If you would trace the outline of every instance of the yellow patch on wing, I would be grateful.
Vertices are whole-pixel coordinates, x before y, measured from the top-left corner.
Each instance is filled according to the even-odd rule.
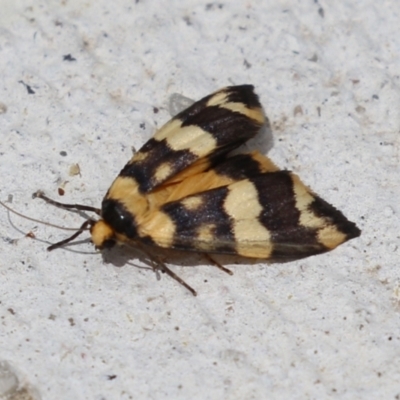
[[[220,90],[220,91],[211,96],[207,103],[207,107],[212,106],[218,106],[225,103],[227,99],[227,92],[224,90]]]
[[[197,237],[195,238],[196,246],[200,251],[210,251],[212,250],[215,243],[215,238],[214,234],[215,226],[214,224],[203,224],[198,228],[197,233]]]
[[[314,200],[314,198],[307,187],[301,182],[298,176],[291,174],[291,176],[293,183],[293,188],[295,195],[296,207],[300,212],[300,223],[303,227],[314,228],[318,228],[323,227],[326,223],[324,219],[317,216],[311,211],[310,212],[309,207]]]
[[[130,177],[126,177],[120,176],[115,179],[108,192],[106,197],[109,199],[117,200],[122,203],[127,210],[135,217],[144,215],[148,212],[149,208],[149,204],[148,197],[141,194],[138,190],[138,186],[136,181]]]
[[[141,236],[150,236],[155,243],[159,246],[165,248],[171,248],[173,244],[174,235],[176,230],[176,226],[170,217],[164,213],[160,211],[156,211],[156,212],[149,214],[146,219],[142,220],[139,226],[139,232]]]
[[[229,192],[224,202],[224,208],[233,221],[233,231],[236,243],[235,247],[238,253],[243,256],[261,258],[268,257],[272,251],[272,246],[270,241],[271,237],[270,232],[257,220],[262,211],[262,207],[259,202],[257,190],[253,183],[247,180],[244,180],[233,184],[229,188]]]
[[[260,215],[262,208],[258,200],[258,195],[256,187],[248,180],[243,180],[233,184],[229,188],[229,192],[224,202],[224,207],[226,211],[234,220],[256,218]]]
[[[256,219],[248,219],[246,220],[240,220],[235,222],[234,227],[234,232],[236,243],[235,247],[238,254],[245,257],[258,258],[267,258],[271,255],[273,248],[271,241],[271,236],[268,230]]]
[[[118,199],[129,198],[132,194],[136,194],[138,191],[138,186],[136,181],[132,177],[128,177],[118,176],[114,181],[110,187],[108,191],[107,197]]]
[[[202,157],[209,154],[217,148],[217,142],[213,135],[205,131],[201,128],[197,126],[192,125],[181,128],[170,134],[166,140],[168,145],[171,149],[175,151],[184,150],[188,150],[192,153],[199,157]]]
[[[218,92],[211,97],[207,102],[207,106],[219,106],[226,109],[236,112],[240,113],[258,122],[262,125],[265,123],[265,117],[263,113],[261,108],[256,108],[252,109],[247,107],[244,103],[240,102],[227,102],[228,96],[230,94],[222,90],[222,91]]]
[[[345,241],[347,237],[344,233],[338,231],[336,227],[332,225],[328,225],[318,231],[317,236],[318,241],[322,244],[328,249],[332,249],[336,247]]]
[[[251,109],[247,107],[242,103],[233,102],[229,102],[229,103],[222,104],[221,107],[232,111],[240,113],[256,121],[261,125],[265,124],[265,119],[264,114],[263,114],[261,109],[257,108],[255,109]]]
[[[203,199],[199,196],[192,196],[182,200],[182,205],[187,209],[192,211],[198,209],[203,203]]]
[[[161,164],[156,170],[154,174],[154,178],[157,182],[161,182],[167,177],[171,174],[172,168],[171,164],[167,162]]]
[[[161,127],[154,135],[153,138],[157,140],[157,141],[161,141],[168,138],[173,132],[178,130],[181,128],[182,122],[178,119],[172,119]]]
[[[217,145],[216,139],[214,138],[212,134],[208,133],[198,126],[193,125],[182,127],[182,122],[178,119],[173,119],[158,131],[156,133],[153,138],[159,141],[165,140],[170,148],[175,151],[184,150],[190,150],[195,156],[202,157],[210,153],[216,149]]]
[[[338,230],[335,226],[331,224],[325,219],[316,215],[308,207],[314,202],[314,197],[310,189],[305,186],[296,175],[292,174],[293,186],[296,202],[296,207],[300,212],[300,225],[310,228],[317,229],[317,241],[328,249],[333,249],[346,240],[347,236]]]
[[[200,226],[197,232],[197,238],[202,241],[207,241],[211,242],[214,240],[214,236],[215,224],[204,224]]]

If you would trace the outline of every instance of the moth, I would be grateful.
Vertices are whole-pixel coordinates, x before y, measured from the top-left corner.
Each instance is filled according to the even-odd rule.
[[[101,209],[75,204],[63,204],[50,199],[39,191],[37,196],[56,206],[83,211],[93,211],[100,219],[89,218],[74,235],[49,247],[50,251],[73,240],[85,230],[90,229],[91,239],[97,249],[112,248],[116,243],[149,248],[154,247],[212,254],[229,254],[255,259],[295,259],[326,252],[351,239],[359,236],[361,232],[354,223],[349,221],[343,214],[314,193],[292,172],[280,169],[270,160],[258,151],[230,156],[230,152],[256,135],[267,121],[252,84],[226,87],[201,99],[174,117],[157,131],[151,139],[131,158],[111,185],[102,202]],[[195,291],[164,264],[160,259],[156,261],[157,266],[183,285],[195,295]]]

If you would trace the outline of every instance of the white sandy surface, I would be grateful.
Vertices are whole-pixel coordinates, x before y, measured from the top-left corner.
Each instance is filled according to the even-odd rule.
[[[132,154],[132,146],[138,150],[170,116],[167,110],[169,96],[176,92],[195,99],[230,84],[253,83],[271,121],[273,142],[258,137],[258,144],[280,167],[293,170],[313,189],[361,227],[363,235],[326,254],[286,264],[227,265],[235,272],[232,278],[193,255],[199,266],[169,266],[200,293],[197,298],[163,274],[160,279],[138,261],[116,251],[103,258],[87,241],[70,249],[90,254],[61,250],[46,252],[46,244],[24,236],[28,232],[49,243],[64,239],[69,233],[15,217],[0,209],[0,316],[0,359],[12,366],[21,387],[44,400],[189,399],[397,399],[400,395],[400,272],[399,260],[400,170],[400,8],[397,0],[291,1],[234,1],[69,0],[63,1],[1,0],[0,25],[0,199],[19,211],[35,218],[71,227],[80,226],[82,218],[30,198],[39,188],[55,199],[98,207],[109,185]],[[6,372],[7,382],[0,389],[16,385]]]

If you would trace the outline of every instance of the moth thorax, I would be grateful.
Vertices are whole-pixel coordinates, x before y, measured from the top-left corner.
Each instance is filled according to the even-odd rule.
[[[103,220],[99,220],[93,224],[90,230],[92,242],[93,242],[96,248],[100,249],[112,247],[115,243],[115,233],[113,229]]]

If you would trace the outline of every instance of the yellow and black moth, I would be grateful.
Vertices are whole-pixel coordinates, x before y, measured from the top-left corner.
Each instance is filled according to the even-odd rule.
[[[257,134],[266,121],[260,102],[251,84],[224,88],[196,102],[164,125],[128,162],[114,181],[103,199],[101,209],[75,204],[62,204],[49,199],[38,191],[38,196],[53,204],[66,208],[95,212],[100,216],[100,220],[88,219],[73,236],[49,247],[50,250],[63,245],[72,240],[89,227],[94,245],[100,249],[110,247],[117,243],[128,243],[134,246],[142,245],[212,254],[228,254],[261,259],[300,258],[329,251],[344,242],[360,235],[360,230],[339,211],[315,194],[290,171],[280,170],[267,157],[256,151],[247,154],[229,155],[227,154]],[[161,262],[160,268],[181,283],[195,295],[194,291]]]

